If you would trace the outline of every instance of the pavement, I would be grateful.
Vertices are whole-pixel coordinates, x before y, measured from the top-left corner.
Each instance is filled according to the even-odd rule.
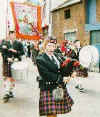
[[[14,90],[15,94],[15,98],[10,100],[8,103],[4,103],[2,102],[3,88],[3,81],[1,76],[0,83],[0,117],[39,117],[39,108],[38,104],[39,98],[39,93],[38,82],[36,81],[36,77],[38,74],[38,72],[36,66],[33,66],[33,70],[32,72],[31,70],[26,79],[16,79],[16,86]],[[87,78],[82,78],[82,82],[84,89],[85,87],[85,91],[84,93],[80,93],[76,88],[75,90],[75,84],[74,80],[71,80],[67,85],[68,91],[70,95],[73,99],[75,104],[73,105],[72,110],[71,112],[63,115],[58,115],[58,117],[100,117],[100,109],[99,111],[100,105],[100,75],[99,73],[95,73],[91,72],[90,74],[89,72],[89,77]]]

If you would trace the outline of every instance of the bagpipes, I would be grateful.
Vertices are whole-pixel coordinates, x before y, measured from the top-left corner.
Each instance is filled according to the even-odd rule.
[[[13,52],[9,49],[8,48],[6,45],[3,45],[2,48],[2,53],[5,57],[6,55],[6,59],[7,57],[11,58],[12,56],[16,56],[16,53]]]
[[[71,76],[73,72],[76,72],[76,76],[79,77],[84,77],[84,78],[88,77],[88,72],[87,68],[84,68],[80,63],[78,60],[69,58],[66,58],[61,64],[61,74],[66,77]]]

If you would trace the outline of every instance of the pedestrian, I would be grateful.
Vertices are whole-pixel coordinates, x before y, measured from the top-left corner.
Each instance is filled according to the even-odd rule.
[[[67,90],[66,86],[63,81],[63,77],[60,72],[60,63],[56,56],[55,57],[54,52],[56,45],[56,40],[51,37],[50,38],[46,44],[45,48],[45,52],[43,53],[37,57],[36,62],[40,77],[39,85],[40,91],[39,108],[39,112],[40,116],[55,117],[57,117],[57,114],[62,114],[67,113],[71,111],[71,108],[73,104],[74,103]],[[62,90],[63,91],[59,90],[59,91],[64,92],[59,96],[58,97],[59,93],[56,89],[58,89],[61,88]],[[58,93],[58,95],[55,94]]]
[[[9,42],[8,40],[3,42],[1,48],[3,59],[3,74],[5,78],[4,77],[5,90],[5,94],[3,98],[4,100],[8,99],[7,100],[12,97],[14,97],[13,93],[13,89],[15,85],[15,83],[14,85],[15,81],[13,77],[12,78],[11,66],[14,62],[15,60],[19,61],[17,60],[21,60],[21,55],[25,54],[22,52],[24,52],[23,47],[21,43],[19,41],[15,40],[15,32],[13,31],[9,31],[9,40],[10,38]]]
[[[75,88],[79,90],[80,92],[84,92],[85,91],[82,84],[82,77],[83,77],[81,73],[80,75],[81,72],[80,71],[77,72],[80,72],[80,73],[78,73],[77,79],[76,77],[75,80],[76,84]],[[75,40],[74,43],[74,48],[75,46],[74,50],[74,54],[73,59],[75,59],[79,61],[79,53],[81,49],[80,42],[80,40]],[[82,69],[82,72],[83,73],[84,72]],[[82,67],[82,66],[81,65],[81,67]]]
[[[67,47],[68,41],[66,40],[64,40],[61,45],[61,48],[60,48],[63,55],[66,56],[67,52]]]
[[[32,60],[35,65],[36,63],[36,57],[38,56],[39,52],[39,48],[38,43],[35,43],[32,48],[31,50],[32,52]]]

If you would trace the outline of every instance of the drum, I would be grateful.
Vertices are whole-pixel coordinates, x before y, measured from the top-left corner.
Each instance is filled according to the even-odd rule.
[[[28,65],[24,62],[20,61],[22,62],[19,61],[18,62],[14,62],[11,67],[12,75],[12,76],[15,80],[19,80],[24,79],[27,77],[27,71]]]
[[[89,46],[85,46],[80,50],[79,57],[80,64],[84,67],[89,68],[91,66],[95,66],[98,62],[99,64],[99,54],[98,50],[95,46],[87,45]]]

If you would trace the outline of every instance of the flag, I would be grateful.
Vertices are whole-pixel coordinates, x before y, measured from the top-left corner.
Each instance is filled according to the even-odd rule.
[[[17,38],[28,39],[33,39],[31,40],[35,39],[38,40],[36,39],[40,39],[40,34],[42,30],[41,29],[41,21],[42,23],[41,18],[41,7],[39,6],[32,6],[31,4],[31,6],[28,4],[15,3],[11,2],[10,5],[11,3],[12,12],[14,20],[16,31],[16,36]]]

